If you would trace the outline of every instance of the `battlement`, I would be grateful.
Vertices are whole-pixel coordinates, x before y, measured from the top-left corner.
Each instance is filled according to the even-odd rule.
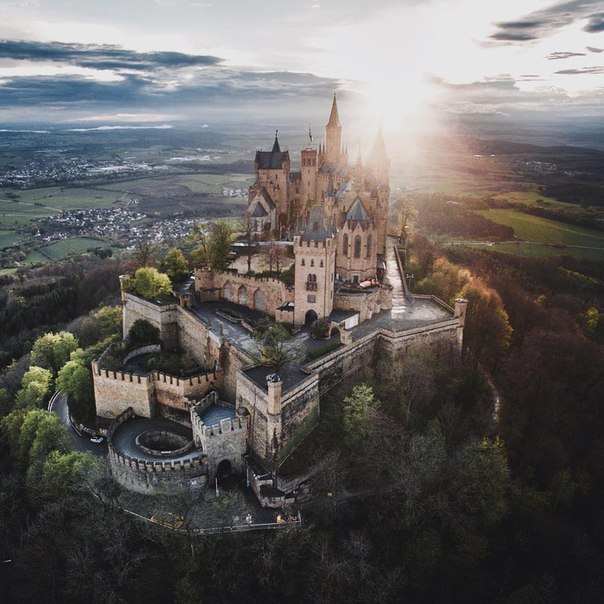
[[[166,473],[173,473],[198,475],[200,470],[206,465],[205,455],[201,454],[197,457],[175,460],[163,460],[153,461],[145,460],[120,454],[109,443],[109,457],[112,464],[116,463],[127,468],[140,472],[157,474]]]
[[[117,381],[133,383],[145,385],[149,383],[151,379],[151,374],[144,374],[124,371],[108,370],[101,367],[99,363],[100,359],[91,363],[92,368],[93,378],[97,376],[103,378]]]

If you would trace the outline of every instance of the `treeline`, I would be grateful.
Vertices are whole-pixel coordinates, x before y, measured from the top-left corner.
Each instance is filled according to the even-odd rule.
[[[413,196],[412,201],[419,213],[417,218],[416,227],[420,232],[439,236],[459,237],[503,241],[514,239],[514,231],[512,227],[499,224],[471,211],[465,207],[465,201],[454,197],[435,194],[422,194]]]
[[[13,275],[5,275],[0,282],[0,324],[2,328],[0,335],[0,369],[29,350],[37,337],[46,331],[55,329],[74,319],[83,313],[95,308],[101,303],[106,303],[116,299],[119,293],[119,276],[124,270],[123,264],[117,259],[91,260],[87,259],[54,264],[37,269],[19,271]]]

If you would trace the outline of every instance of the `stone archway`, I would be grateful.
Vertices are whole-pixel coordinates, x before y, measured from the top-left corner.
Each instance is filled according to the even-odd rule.
[[[228,301],[232,302],[233,300],[233,294],[234,296],[233,288],[230,282],[227,281],[224,285],[223,288],[223,298]]]
[[[248,304],[248,298],[246,286],[242,285],[239,287],[238,294],[238,303],[243,306],[247,306]]]
[[[311,309],[306,312],[305,317],[305,325],[309,326],[310,325],[315,322],[318,318],[318,317],[317,313],[313,310]]]
[[[232,473],[232,465],[229,459],[223,459],[218,465],[216,471],[216,475],[219,479],[229,477]]]
[[[257,289],[253,295],[253,305],[255,309],[262,312],[266,312],[266,298],[264,294],[261,289]]]

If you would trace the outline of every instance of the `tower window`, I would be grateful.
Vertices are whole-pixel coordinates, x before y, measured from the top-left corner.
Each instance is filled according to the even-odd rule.
[[[301,266],[305,266],[305,260],[303,257],[301,260]]]
[[[320,267],[324,267],[324,261],[322,260],[320,260]]]
[[[367,241],[367,245],[366,258],[370,258],[372,245],[372,237],[373,236],[369,235]]]
[[[307,302],[310,303],[315,303],[316,301],[316,295],[312,294],[308,294],[310,295],[307,295]]]
[[[310,266],[313,267],[314,267],[314,259],[311,259],[311,261]]]
[[[347,257],[348,255],[348,235],[344,233],[343,237],[342,250],[343,256]]]

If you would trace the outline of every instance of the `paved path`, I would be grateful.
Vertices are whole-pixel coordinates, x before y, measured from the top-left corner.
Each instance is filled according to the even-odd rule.
[[[162,461],[178,461],[189,460],[200,457],[200,451],[194,448],[186,454],[182,455],[160,456],[150,455],[144,452],[136,446],[135,440],[138,435],[151,430],[164,430],[173,432],[192,440],[192,432],[191,428],[167,419],[135,419],[127,421],[120,425],[115,431],[112,438],[112,444],[115,450],[124,455],[142,460],[159,462]]]
[[[90,452],[98,456],[105,456],[107,453],[107,446],[105,441],[98,444],[90,442],[90,437],[87,433],[78,434],[69,420],[67,400],[67,395],[59,391],[53,397],[49,411],[58,415],[69,434],[73,443],[74,449],[81,452]]]
[[[406,304],[405,291],[394,251],[394,244],[391,238],[387,238],[386,247],[386,275],[387,281],[392,287],[392,305],[391,316],[394,318],[402,316],[406,308]]]

